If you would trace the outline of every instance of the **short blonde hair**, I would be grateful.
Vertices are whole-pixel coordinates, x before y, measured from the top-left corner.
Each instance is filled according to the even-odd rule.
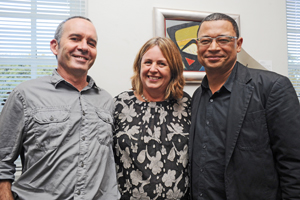
[[[173,98],[174,99],[180,99],[183,95],[183,89],[185,82],[183,75],[183,71],[184,67],[180,53],[176,45],[171,39],[163,37],[154,37],[146,42],[142,47],[138,53],[135,59],[133,67],[134,74],[131,78],[132,88],[137,94],[141,95],[143,91],[143,87],[142,82],[140,76],[141,66],[141,62],[144,55],[148,50],[155,46],[158,46],[162,52],[163,55],[167,61],[170,68],[171,74],[171,79],[166,89],[165,95],[165,99]]]

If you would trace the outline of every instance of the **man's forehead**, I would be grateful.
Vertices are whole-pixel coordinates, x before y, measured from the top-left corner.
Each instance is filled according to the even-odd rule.
[[[220,20],[216,20],[206,21],[202,22],[200,29],[201,29],[202,26],[208,26],[213,27],[218,24],[219,25],[229,25],[229,24],[233,27],[230,21],[226,20],[222,20],[224,19]]]
[[[233,25],[232,25],[230,21],[226,20],[214,20],[210,21],[203,21],[201,25],[198,34],[203,33],[211,30],[215,30],[219,29],[221,32],[221,30],[228,31],[234,31]]]
[[[90,37],[95,40],[97,41],[97,35],[96,30],[93,24],[89,21],[85,19],[79,18],[74,18],[67,21],[64,26],[64,30],[63,32],[67,33],[67,37],[73,35],[78,35],[76,36],[84,35],[89,33]],[[90,32],[87,31],[90,30]]]

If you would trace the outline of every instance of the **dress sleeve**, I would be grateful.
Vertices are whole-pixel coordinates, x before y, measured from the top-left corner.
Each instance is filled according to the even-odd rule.
[[[0,181],[5,179],[10,180],[14,180],[15,166],[14,161],[18,158],[22,145],[21,143],[22,141],[23,132],[25,124],[25,112],[23,103],[23,99],[18,91],[13,91],[10,95],[5,104],[1,112],[0,119],[0,139],[1,137],[0,144]]]
[[[292,85],[289,79],[285,77],[280,77],[275,83],[267,100],[266,111],[267,123],[271,141],[271,146],[274,156],[277,170],[280,180],[280,185],[282,192],[282,199],[298,199],[300,196],[300,107],[298,98]]]

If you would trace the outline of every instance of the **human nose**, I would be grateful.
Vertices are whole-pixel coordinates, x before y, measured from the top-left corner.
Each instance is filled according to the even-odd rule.
[[[78,49],[83,51],[85,51],[83,52],[88,51],[88,46],[87,41],[83,40],[81,41],[80,41],[78,45]]]
[[[209,46],[209,50],[218,50],[220,46],[219,45],[217,42],[216,38],[212,38],[211,44]]]
[[[152,72],[156,72],[157,71],[157,67],[158,67],[157,63],[153,62],[150,67],[150,70],[148,71]]]

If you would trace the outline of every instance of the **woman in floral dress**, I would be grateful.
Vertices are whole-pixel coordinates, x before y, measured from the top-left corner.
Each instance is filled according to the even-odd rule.
[[[188,193],[188,141],[190,122],[190,113],[191,99],[189,95],[183,91],[184,84],[183,69],[183,65],[179,51],[174,43],[168,38],[157,37],[151,39],[145,43],[138,53],[134,62],[134,74],[132,78],[132,87],[133,91],[127,91],[122,93],[115,97],[115,122],[114,145],[115,160],[117,165],[117,173],[119,188],[121,195],[121,199],[131,200],[140,199],[146,200],[161,199],[189,199]]]

